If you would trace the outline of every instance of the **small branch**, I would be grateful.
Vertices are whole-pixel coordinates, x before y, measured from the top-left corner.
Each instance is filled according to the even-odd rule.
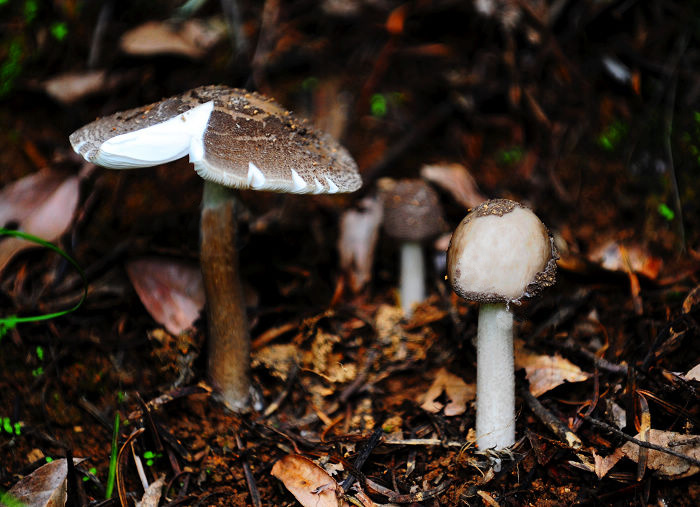
[[[470,445],[474,445],[466,441],[444,441],[439,439],[421,438],[416,438],[412,439],[397,439],[385,440],[381,443],[384,445],[393,445],[416,446],[436,446],[452,448],[462,448]]]
[[[453,481],[450,478],[435,488],[410,494],[401,494],[384,487],[369,479],[366,479],[367,486],[375,492],[386,496],[390,503],[412,503],[425,501],[436,497],[446,491]]]
[[[594,426],[609,432],[617,436],[644,448],[651,449],[671,455],[688,462],[696,466],[700,466],[700,460],[694,458],[662,446],[639,440],[627,434],[608,424],[588,416],[583,416],[584,420],[585,420]]]
[[[355,468],[359,471],[362,467],[370,455],[380,442],[383,431],[380,424],[374,431],[366,443],[359,452],[353,464]],[[350,474],[341,484],[343,491],[347,492],[356,479],[354,475]]]
[[[565,442],[572,448],[578,450],[582,449],[583,445],[578,436],[541,404],[537,398],[530,393],[528,389],[522,389],[521,394],[536,417],[544,424],[561,440]]]
[[[262,504],[258,488],[245,452],[245,448],[238,434],[236,434],[235,437],[238,450],[241,454],[242,459],[243,469],[252,503],[256,507],[260,507]]]

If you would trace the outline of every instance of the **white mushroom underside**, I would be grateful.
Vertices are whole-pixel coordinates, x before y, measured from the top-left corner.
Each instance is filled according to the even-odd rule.
[[[117,169],[126,169],[148,167],[172,161],[189,154],[191,159],[200,160],[204,157],[203,137],[214,105],[213,100],[185,112],[161,123],[113,137],[101,144],[92,161],[100,166]]]
[[[324,193],[331,194],[339,192],[339,187],[327,176],[323,176],[325,186],[316,176],[311,183],[306,183],[296,170],[291,169],[290,179],[277,179],[267,178],[259,167],[252,161],[248,161],[248,170],[245,177],[209,163],[206,159],[197,161],[193,161],[196,171],[202,178],[224,186],[235,188],[249,188],[260,190],[294,193],[320,194]]]
[[[197,172],[202,178],[229,187],[296,193],[338,193],[339,187],[325,174],[320,181],[318,176],[308,183],[292,168],[288,179],[274,179],[266,177],[263,171],[252,161],[248,161],[248,169],[245,177],[230,169],[212,165],[206,158],[204,139],[210,116],[214,108],[214,101],[209,101],[156,125],[113,137],[102,143],[90,161],[101,166],[114,169],[128,169],[154,166],[172,161],[188,155]],[[75,145],[74,150],[79,153],[80,145]]]

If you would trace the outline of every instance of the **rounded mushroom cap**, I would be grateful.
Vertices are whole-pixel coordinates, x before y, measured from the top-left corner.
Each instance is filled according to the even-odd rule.
[[[481,303],[518,303],[521,299],[534,296],[541,290],[555,283],[557,252],[547,228],[531,210],[514,201],[496,198],[482,203],[465,217],[453,233],[447,256],[449,280],[455,292],[464,299],[477,301]]]
[[[439,197],[433,188],[424,181],[417,179],[409,179],[395,180],[388,178],[382,178],[378,183],[384,206],[384,230],[390,236],[401,241],[424,241],[439,234],[445,228]]]
[[[327,134],[314,130],[307,122],[296,118],[273,100],[253,92],[216,85],[200,87],[156,103],[107,116],[82,127],[69,136],[73,149],[87,160],[101,166],[120,169],[152,166],[171,161],[188,155],[200,177],[228,187],[299,193],[331,193],[356,191],[361,185],[361,179],[355,162],[346,149]]]

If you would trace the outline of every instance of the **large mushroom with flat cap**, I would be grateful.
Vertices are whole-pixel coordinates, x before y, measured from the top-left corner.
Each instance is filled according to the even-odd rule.
[[[69,136],[73,149],[88,161],[107,168],[126,169],[154,166],[172,161],[187,155],[204,182],[200,229],[200,259],[207,299],[207,313],[209,329],[208,360],[208,375],[224,404],[234,411],[244,411],[248,408],[250,394],[249,361],[250,341],[235,244],[236,226],[233,188],[316,194],[353,192],[361,187],[361,179],[355,162],[346,149],[326,134],[316,131],[306,122],[295,117],[272,100],[259,94],[223,86],[204,86],[152,104],[101,118],[79,129]]]
[[[557,252],[548,229],[530,209],[514,201],[503,199],[495,199],[484,202],[470,212],[457,227],[452,236],[447,257],[448,278],[455,292],[464,299],[480,303],[477,334],[476,439],[480,449],[503,449],[515,444],[515,397],[512,305],[517,305],[524,299],[534,297],[543,289],[555,284]]]
[[[442,215],[442,209],[437,192],[424,181],[417,179],[394,180],[389,178],[382,178],[378,184],[384,207],[383,227],[386,234],[399,242],[400,258],[399,290],[401,307],[405,316],[410,317],[414,305],[420,303],[426,298],[425,275],[425,264],[423,250],[425,242],[437,236],[445,227]]]

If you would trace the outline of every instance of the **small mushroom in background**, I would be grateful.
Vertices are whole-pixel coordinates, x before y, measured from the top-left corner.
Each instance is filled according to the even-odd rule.
[[[393,180],[388,178],[383,178],[377,182],[384,206],[384,230],[386,234],[400,242],[400,303],[405,316],[410,317],[414,305],[426,300],[425,271],[425,262],[423,252],[423,244],[438,235],[445,227],[438,195],[426,182],[416,179]]]
[[[249,364],[250,340],[235,245],[236,229],[234,188],[312,194],[351,192],[360,188],[361,180],[355,161],[343,147],[328,135],[316,131],[304,121],[296,118],[272,100],[259,94],[222,86],[204,86],[152,104],[99,119],[79,129],[69,136],[73,149],[87,160],[107,168],[122,169],[149,167],[172,161],[187,155],[204,182],[200,229],[200,260],[206,295],[209,332],[208,375],[224,404],[235,412],[248,409],[250,392]]]
[[[542,289],[555,284],[557,251],[547,228],[531,210],[516,202],[503,199],[494,199],[482,203],[468,214],[457,227],[452,237],[447,257],[449,281],[454,291],[462,298],[480,303],[476,346],[477,352],[476,432],[479,449],[504,449],[515,443],[515,398],[513,332],[513,316],[510,310],[510,304],[519,304],[522,299],[536,296]]]

